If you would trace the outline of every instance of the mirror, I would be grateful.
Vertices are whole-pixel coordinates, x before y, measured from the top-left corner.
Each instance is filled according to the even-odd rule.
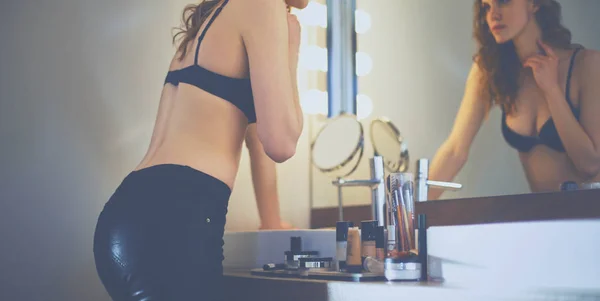
[[[375,156],[382,156],[386,170],[392,173],[401,172],[406,172],[410,165],[410,160],[407,146],[397,127],[388,119],[384,117],[373,119],[370,126],[370,136]]]
[[[342,114],[329,120],[321,129],[316,136],[311,146],[311,156],[313,165],[322,172],[333,178],[339,178],[348,176],[355,171],[363,155],[364,143],[364,134],[362,124],[358,121],[354,115],[346,114]]]
[[[478,45],[473,37],[474,14],[473,7],[474,1],[408,1],[356,1],[356,48],[361,54],[356,56],[357,93],[372,100],[370,114],[360,120],[365,128],[365,142],[363,159],[351,176],[357,180],[369,177],[369,157],[378,152],[383,158],[387,174],[397,169],[415,173],[417,159],[429,158],[431,165],[437,152],[448,138],[454,125],[464,95],[469,74]],[[518,152],[507,144],[501,133],[502,110],[495,106],[489,113],[471,144],[468,160],[452,181],[464,185],[460,191],[442,193],[442,199],[476,197],[530,193],[531,189]],[[573,34],[572,42],[583,45],[588,49],[600,49],[600,37],[596,34],[600,29],[600,23],[581,21],[594,19],[594,15],[600,8],[600,1],[575,1],[559,0],[562,8],[562,22]],[[311,209],[337,208],[337,189],[331,185],[330,178],[311,165],[310,171],[314,171],[310,189]],[[344,206],[365,206],[371,203],[371,192],[361,187],[344,188]],[[336,25],[331,26],[313,26],[320,31],[311,42],[322,48],[327,48],[327,36],[324,30],[332,30]],[[327,76],[316,74],[310,78],[310,84],[322,91],[328,91]],[[410,163],[406,166],[398,150],[402,143],[409,145]],[[379,116],[385,116],[400,132],[401,141],[394,140],[394,130],[387,127],[391,124],[381,121]],[[357,115],[361,115],[361,103],[357,100]],[[327,4],[325,0],[317,0],[322,4]],[[440,24],[453,24],[453,26],[440,26]],[[351,76],[351,70],[345,76]]]

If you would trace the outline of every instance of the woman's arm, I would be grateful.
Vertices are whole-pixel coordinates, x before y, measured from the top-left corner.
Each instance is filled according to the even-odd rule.
[[[600,171],[600,118],[598,117],[600,114],[600,52],[594,51],[585,51],[584,55],[580,82],[582,83],[580,93],[580,111],[581,109],[580,122],[575,118],[565,98],[564,94],[558,85],[553,89],[548,91],[546,97],[555,126],[560,137],[564,145],[567,154],[577,169],[586,176],[590,178],[596,176]]]
[[[290,69],[290,74],[291,78],[294,101],[293,101],[296,114],[297,123],[299,128],[302,129],[303,127],[304,117],[300,102],[297,83],[298,83],[297,74],[297,70],[299,58],[299,54],[300,34],[301,28],[298,20],[296,16],[292,14],[288,14],[288,28],[290,48],[289,47]]]
[[[452,181],[467,161],[469,151],[473,141],[479,130],[487,113],[489,106],[489,98],[483,96],[481,86],[481,74],[479,69],[476,64],[473,64],[470,71],[465,87],[464,95],[450,135],[438,150],[435,155],[431,163],[429,177],[431,180],[444,181]],[[439,198],[444,190],[430,188],[428,194],[428,200],[435,200]]]
[[[277,184],[276,163],[268,157],[265,153],[261,143],[258,138],[256,125],[250,125],[247,130],[246,137],[246,146],[249,152],[253,185],[258,210],[261,222],[260,229],[279,229],[287,227],[282,222],[280,212]]]
[[[551,113],[552,118],[567,154],[577,169],[587,177],[595,177],[600,171],[600,119],[598,115],[600,111],[600,52],[591,50],[585,51],[583,60],[581,76],[580,104],[581,116],[578,122],[570,108],[558,81],[558,58],[550,47],[540,42],[547,55],[536,55],[527,60],[524,65],[532,69],[537,85],[543,92]]]
[[[284,1],[262,0],[240,1],[240,6],[245,11],[240,30],[245,47],[248,55],[250,74],[257,118],[257,133],[267,155],[276,162],[284,162],[295,154],[297,142],[302,130],[302,125],[299,121],[300,109],[297,98],[297,92],[293,81],[295,77],[292,71],[298,63],[297,57],[290,54],[298,51],[290,42],[290,37],[286,7]]]

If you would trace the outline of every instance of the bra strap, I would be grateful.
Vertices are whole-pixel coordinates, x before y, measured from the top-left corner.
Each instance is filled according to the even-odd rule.
[[[218,7],[216,11],[211,18],[205,27],[200,36],[198,39],[194,62],[194,66],[198,64],[198,57],[201,43],[209,28],[220,13],[225,5],[227,4],[229,0],[224,0],[222,4]]]
[[[575,58],[577,54],[577,53],[583,48],[579,47],[575,49],[575,50],[571,57],[566,82],[565,96],[570,106],[572,106],[571,100],[570,97],[570,84],[572,73],[572,72],[574,65]]]

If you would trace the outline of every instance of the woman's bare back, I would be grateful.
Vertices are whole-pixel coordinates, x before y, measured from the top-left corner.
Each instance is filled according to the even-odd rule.
[[[186,165],[210,175],[222,181],[232,188],[237,172],[243,143],[248,122],[243,112],[230,102],[207,92],[195,86],[184,83],[177,85],[166,83],[163,89],[154,130],[149,148],[144,158],[136,169],[140,169],[160,164],[175,164]],[[215,73],[234,78],[249,78],[248,60],[236,20],[238,16],[237,1],[230,1],[215,19],[208,29],[199,49],[198,65]],[[179,60],[180,53],[175,54],[169,69],[170,71],[177,70],[193,65],[198,38],[207,25],[208,21],[213,15],[214,10],[201,27],[193,43],[189,44],[184,58]]]

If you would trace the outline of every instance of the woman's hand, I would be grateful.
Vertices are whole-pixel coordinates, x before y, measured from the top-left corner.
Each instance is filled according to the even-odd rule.
[[[300,9],[304,9],[308,4],[308,0],[285,0],[285,3],[290,6],[293,7]]]
[[[528,58],[523,65],[532,69],[534,78],[538,86],[544,94],[549,95],[556,92],[562,93],[560,90],[558,79],[558,65],[559,59],[550,47],[542,42],[538,41],[539,46],[546,52],[546,55],[535,55]]]

